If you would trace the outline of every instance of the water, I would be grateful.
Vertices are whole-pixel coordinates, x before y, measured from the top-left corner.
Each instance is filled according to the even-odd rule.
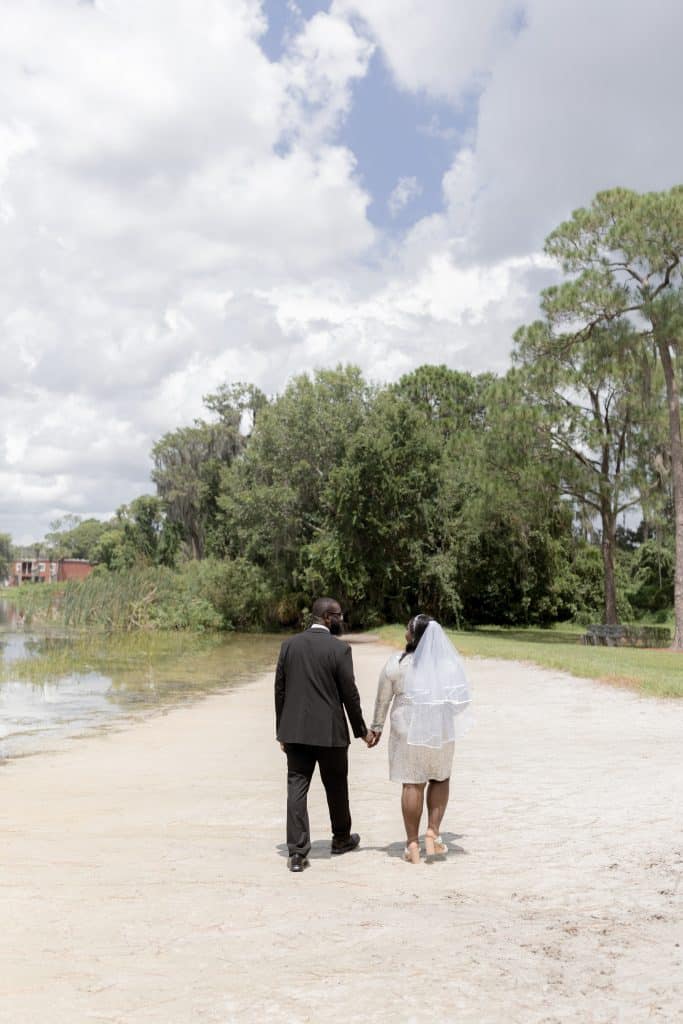
[[[136,634],[116,636],[47,634],[32,631],[10,607],[0,602],[0,760],[61,748],[75,737],[103,729],[122,726],[140,716],[162,711],[251,680],[273,668],[282,636],[237,634],[204,637],[180,634]]]

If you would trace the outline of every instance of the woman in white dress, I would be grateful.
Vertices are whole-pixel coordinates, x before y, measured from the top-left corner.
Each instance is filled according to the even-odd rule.
[[[406,831],[405,859],[415,864],[420,862],[419,829],[426,794],[428,819],[424,842],[427,857],[444,856],[448,850],[440,835],[440,827],[448,801],[455,738],[464,732],[467,716],[463,714],[470,702],[469,689],[461,659],[438,623],[426,615],[418,614],[407,625],[405,651],[394,655],[387,661],[380,675],[371,730],[379,741],[390,705],[389,767],[391,780],[402,783],[401,807]]]

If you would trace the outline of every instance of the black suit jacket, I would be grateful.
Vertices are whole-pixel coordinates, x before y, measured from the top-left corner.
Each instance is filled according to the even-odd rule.
[[[309,629],[282,643],[275,676],[275,703],[277,738],[280,742],[330,747],[347,747],[351,741],[344,711],[345,707],[355,737],[364,737],[367,733],[353,671],[351,648],[324,629]]]

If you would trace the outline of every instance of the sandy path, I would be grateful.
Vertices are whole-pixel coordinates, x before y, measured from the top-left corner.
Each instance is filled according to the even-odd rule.
[[[330,860],[327,816],[318,779],[314,780],[310,805],[314,844],[311,869],[298,876],[286,872],[284,856],[284,762],[272,736],[272,678],[112,734],[74,742],[66,752],[12,762],[0,770],[2,850],[2,927],[0,931],[0,1021],[15,1024],[250,1022],[524,1022],[673,1022],[683,1006],[681,904],[681,744],[683,707],[511,662],[472,661],[477,727],[459,747],[444,833],[456,849],[445,864],[404,865],[397,787],[386,780],[386,746],[369,752],[359,740],[351,747],[353,824],[362,834],[362,850]],[[366,715],[371,715],[376,675],[388,652],[378,645],[361,645],[353,651]]]

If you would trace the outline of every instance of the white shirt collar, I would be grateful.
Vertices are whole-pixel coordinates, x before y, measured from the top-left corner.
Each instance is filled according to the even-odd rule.
[[[330,632],[329,631],[328,627],[322,624],[317,623],[313,623],[310,628],[313,629],[324,630],[328,632]]]

